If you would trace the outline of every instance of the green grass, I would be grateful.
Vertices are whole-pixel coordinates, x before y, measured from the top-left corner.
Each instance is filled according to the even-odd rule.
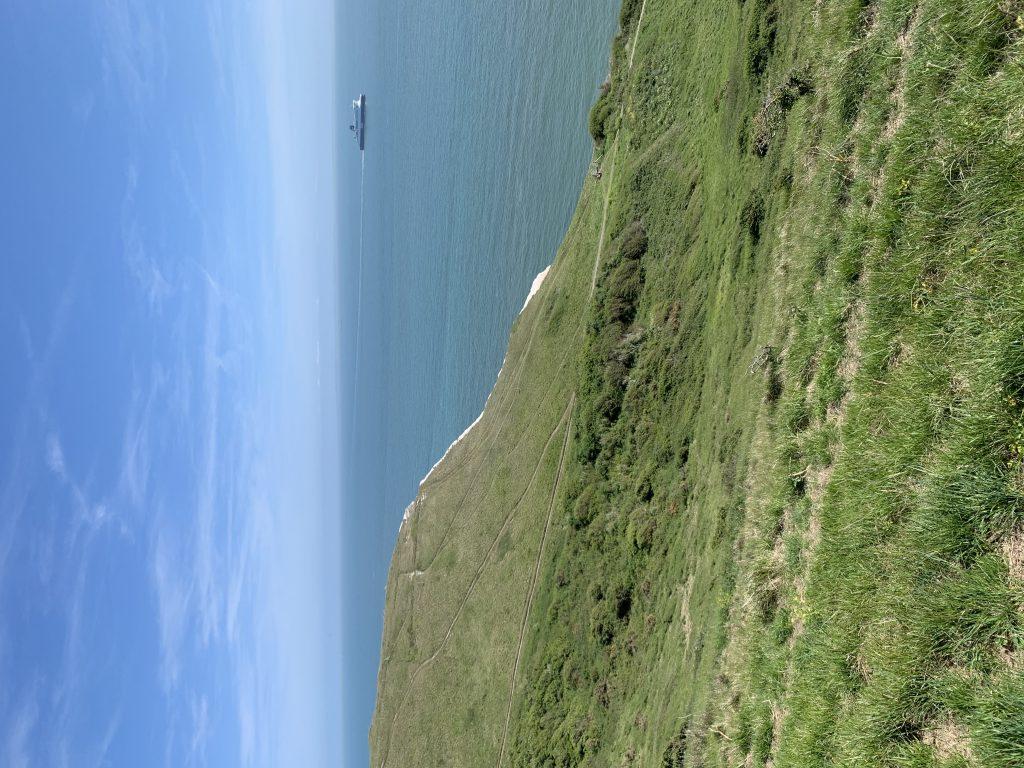
[[[1019,766],[1024,757],[1024,3],[1009,0],[649,0],[624,4],[608,86],[590,120],[601,179],[589,179],[552,274],[513,330],[506,366],[480,424],[422,489],[413,521],[404,527],[392,566],[377,713],[371,738],[374,765],[402,766]]]

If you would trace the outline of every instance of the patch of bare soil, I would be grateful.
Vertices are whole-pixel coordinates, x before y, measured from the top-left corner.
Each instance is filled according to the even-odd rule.
[[[1016,530],[1004,540],[1002,550],[1007,563],[1011,580],[1019,582],[1024,582],[1024,530]]]
[[[933,748],[936,758],[942,762],[958,758],[973,764],[973,752],[970,745],[969,735],[965,729],[950,718],[946,718],[936,722],[922,732],[922,742]]]

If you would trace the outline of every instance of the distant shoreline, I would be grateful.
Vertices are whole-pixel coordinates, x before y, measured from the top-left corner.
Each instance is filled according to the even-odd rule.
[[[492,388],[485,403],[484,408],[472,423],[454,440],[421,480],[418,485],[418,489],[422,487],[434,472],[457,446],[472,430],[482,419],[494,388]],[[538,293],[550,271],[552,265],[549,265],[535,276],[522,308],[519,312],[520,316],[526,309],[533,298]],[[400,527],[410,518],[414,510],[416,499],[414,499],[405,509]],[[497,375],[499,380],[507,358],[507,354]],[[417,498],[420,493],[417,489]]]

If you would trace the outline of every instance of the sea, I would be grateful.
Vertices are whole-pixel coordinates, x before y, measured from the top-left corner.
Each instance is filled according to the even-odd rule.
[[[337,67],[339,124],[351,123],[351,98],[366,93],[365,152],[347,134],[338,137],[341,339],[343,593],[342,680],[345,702],[343,732],[346,766],[368,766],[368,736],[375,700],[387,573],[404,509],[415,497],[419,482],[453,440],[479,415],[501,367],[511,328],[536,274],[551,263],[570,222],[592,154],[586,116],[607,73],[611,39],[616,31],[619,0],[383,0],[374,4],[343,0],[339,6]]]

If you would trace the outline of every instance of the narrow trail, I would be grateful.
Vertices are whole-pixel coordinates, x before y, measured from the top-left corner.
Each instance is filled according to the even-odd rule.
[[[568,419],[555,477],[550,496],[546,518],[521,624],[518,645],[512,673],[507,710],[497,764],[497,768],[501,768],[504,759],[518,673],[525,641],[526,631],[535,596],[558,491],[564,468],[564,462],[572,430],[572,415],[576,397],[575,393],[570,397]]]
[[[482,461],[475,469],[472,479],[456,506],[455,511],[447,524],[440,540],[431,556],[430,560],[418,567],[427,572],[448,542],[448,538],[460,516],[471,493],[476,486],[476,480],[483,471],[485,466]],[[539,403],[546,403],[551,392],[559,380],[559,374],[568,362],[571,354],[576,350],[570,345],[562,357],[554,375],[540,399]],[[490,451],[508,422],[514,402],[510,391],[507,407],[504,414],[499,416],[499,427],[485,450],[485,456]],[[540,417],[542,411],[538,408],[508,455],[514,454],[529,434],[536,419]],[[494,478],[485,490],[484,498],[498,479]],[[582,330],[582,324],[572,336],[574,340]]]
[[[506,515],[501,526],[494,537],[463,597],[455,614],[449,624],[445,634],[432,654],[417,666],[405,686],[405,694],[397,706],[389,728],[389,737],[385,745],[385,751],[380,764],[381,768],[386,766],[390,751],[390,738],[402,710],[412,692],[417,679],[429,665],[435,661],[444,649],[451,638],[455,627],[484,572],[502,536],[515,516],[523,500],[533,487],[540,472],[546,454],[559,430],[564,426],[567,434],[571,429],[567,420],[574,402],[574,395],[567,405],[555,427],[550,434],[528,483]],[[560,473],[564,460],[565,440],[556,473],[556,478]]]
[[[647,0],[644,0],[642,4],[636,27],[631,45],[630,55],[627,68],[627,74],[631,72],[633,67],[635,52],[640,30],[642,26]]]
[[[613,187],[621,124],[625,111],[625,100],[623,100],[617,119],[616,137],[608,154],[610,164],[603,208],[602,217],[590,290],[590,298],[592,298],[596,289],[596,282],[598,275],[606,232],[607,219]],[[628,61],[626,73],[627,77],[632,71],[639,34],[642,26],[647,0],[643,0],[630,48],[630,55]]]
[[[607,218],[613,184],[615,169],[615,157],[618,141],[617,135],[611,151],[609,175],[603,206],[602,219],[596,251],[589,296],[592,300],[596,288],[596,285],[606,231]],[[620,122],[622,113],[620,108]]]

